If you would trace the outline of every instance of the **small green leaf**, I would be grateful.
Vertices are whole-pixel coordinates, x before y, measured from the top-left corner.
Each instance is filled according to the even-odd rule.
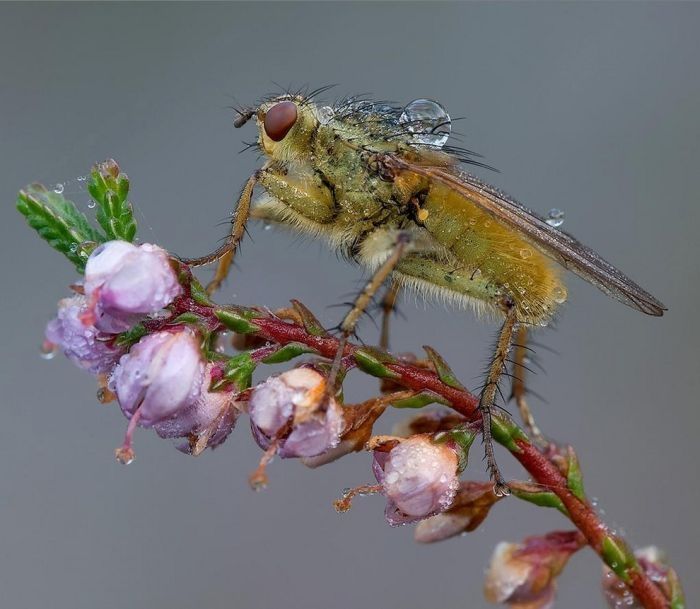
[[[585,493],[583,483],[583,477],[578,459],[575,453],[571,447],[568,448],[568,461],[567,484],[568,487],[577,498],[583,501],[585,500]]]
[[[132,242],[136,234],[136,223],[134,219],[132,206],[127,200],[129,189],[129,180],[114,160],[110,159],[102,163],[96,164],[92,169],[88,184],[88,191],[97,204],[96,219],[105,232],[108,239],[117,239]]]
[[[522,500],[526,501],[538,506],[554,508],[558,510],[563,514],[568,516],[568,511],[559,497],[554,493],[550,491],[529,491],[512,487],[511,490],[514,495]]]
[[[389,378],[394,379],[399,378],[399,375],[391,370],[386,366],[372,353],[367,349],[357,349],[354,354],[354,358],[359,368],[365,372],[377,378]]]
[[[223,325],[239,334],[255,333],[261,329],[256,325],[249,321],[244,315],[239,312],[230,310],[219,309],[215,311],[215,315]]]
[[[78,210],[74,203],[66,199],[60,194],[46,189],[43,185],[34,184],[19,192],[17,203],[17,209],[26,219],[29,225],[52,247],[66,256],[75,266],[79,273],[83,272],[88,255],[87,251],[82,248],[82,244],[102,243],[106,238],[91,226],[86,216]]]
[[[459,390],[464,390],[465,388],[459,381],[456,376],[446,362],[438,352],[429,346],[422,346],[432,363],[438,376],[442,382],[449,386]]]
[[[637,563],[636,559],[631,551],[626,547],[622,541],[611,536],[607,536],[603,538],[601,550],[602,556],[606,563],[620,579],[627,583],[629,579],[628,569],[635,567]]]
[[[193,324],[198,323],[204,320],[198,315],[192,312],[184,312],[177,317],[168,323],[175,325],[176,324]]]
[[[252,383],[252,376],[256,366],[249,353],[245,352],[230,358],[226,364],[224,371],[224,377],[226,380],[234,383],[239,391],[249,388]]]
[[[292,299],[291,302],[293,309],[298,314],[307,333],[313,336],[323,336],[328,334],[316,317],[312,314],[310,310],[298,300]]]
[[[119,346],[124,346],[128,347],[135,343],[142,337],[147,333],[146,328],[141,324],[137,324],[127,331],[118,335],[115,344]]]
[[[209,296],[204,288],[201,284],[195,277],[190,275],[190,293],[193,300],[198,304],[205,306],[211,306],[212,302]],[[180,283],[183,283],[182,278]]]
[[[491,431],[494,439],[502,445],[512,452],[520,452],[520,447],[517,445],[516,440],[528,440],[526,434],[512,421],[496,413],[492,413],[491,420]]]
[[[451,430],[442,432],[435,435],[435,442],[440,443],[448,441],[454,441],[459,447],[459,453],[458,472],[462,472],[467,467],[469,451],[477,435],[474,431],[465,426],[461,426]]]
[[[411,397],[397,400],[390,404],[395,408],[415,408],[413,409],[421,408],[429,404],[438,403],[445,405],[449,405],[449,402],[437,394],[429,390],[425,390]]]
[[[290,360],[303,354],[312,353],[317,353],[317,351],[301,343],[292,342],[283,346],[271,354],[262,359],[262,362],[266,364],[273,364],[282,363]]]

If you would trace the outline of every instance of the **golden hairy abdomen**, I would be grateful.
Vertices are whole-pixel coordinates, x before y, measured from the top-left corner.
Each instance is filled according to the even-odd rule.
[[[441,184],[433,184],[421,206],[424,225],[437,241],[447,248],[468,271],[496,285],[502,294],[510,296],[514,302],[520,319],[532,323],[542,323],[552,315],[556,307],[566,299],[566,291],[554,262],[545,256],[517,232],[497,221],[466,198]]]

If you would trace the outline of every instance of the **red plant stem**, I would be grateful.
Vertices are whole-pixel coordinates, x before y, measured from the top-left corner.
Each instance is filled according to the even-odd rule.
[[[603,558],[602,544],[604,539],[611,536],[610,530],[588,502],[580,499],[568,488],[567,481],[557,467],[536,447],[527,440],[519,439],[515,441],[519,449],[510,451],[537,483],[555,493],[565,506],[572,521],[585,537],[589,545]],[[394,380],[410,389],[419,390],[428,389],[447,399],[452,408],[472,421],[479,421],[478,398],[467,391],[454,388],[443,383],[434,372],[404,363],[397,362],[384,364],[399,377]],[[282,345],[292,342],[299,342],[311,347],[324,357],[333,358],[338,347],[338,340],[329,336],[314,336],[307,333],[304,328],[272,317],[254,318],[253,323],[260,328],[258,334],[267,339]],[[645,609],[667,609],[668,603],[660,589],[647,576],[636,564],[627,570],[629,588]],[[345,347],[344,357],[351,357],[358,348],[348,343]]]

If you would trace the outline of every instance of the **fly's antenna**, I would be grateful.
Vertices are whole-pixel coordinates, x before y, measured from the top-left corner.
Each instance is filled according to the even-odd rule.
[[[255,110],[250,108],[239,109],[235,108],[236,112],[238,113],[238,117],[234,121],[234,127],[239,128],[245,125],[255,114]]]

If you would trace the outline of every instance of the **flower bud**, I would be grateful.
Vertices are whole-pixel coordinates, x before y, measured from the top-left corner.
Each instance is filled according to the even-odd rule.
[[[552,606],[556,590],[556,578],[562,571],[571,555],[585,545],[585,538],[577,531],[555,532],[546,535],[526,538],[521,544],[502,542],[496,546],[486,578],[484,590],[486,599],[493,603],[504,603],[515,609],[544,609]]]
[[[144,315],[155,313],[170,303],[182,290],[175,273],[171,266],[167,252],[155,245],[145,244],[138,247],[123,241],[111,241],[100,246],[93,251],[87,262],[85,272],[85,292],[90,301],[93,318],[87,320],[93,322],[96,327],[108,332],[122,332],[128,329]]]
[[[65,355],[79,367],[96,374],[110,372],[124,350],[110,346],[108,340],[113,337],[102,333],[92,326],[87,326],[82,322],[82,317],[87,310],[87,299],[83,296],[76,296],[63,299],[59,302],[57,316],[47,324],[45,335],[47,340],[61,348]]]
[[[442,513],[437,514],[418,523],[414,533],[415,541],[422,543],[431,543],[444,540],[457,535],[475,530],[487,516],[492,506],[503,497],[494,493],[493,482],[463,481],[460,485],[455,497],[449,509]]]
[[[179,410],[169,418],[156,422],[153,426],[158,435],[163,438],[188,438],[188,443],[177,446],[179,450],[196,456],[207,448],[214,448],[224,442],[233,429],[240,412],[232,391],[209,391],[213,367],[210,363],[206,368],[204,380],[199,394],[191,404]]]
[[[275,442],[278,446],[277,452],[282,458],[305,457],[313,457],[319,455],[336,446],[340,439],[344,424],[342,409],[334,399],[325,399],[326,380],[320,373],[308,366],[290,370],[278,376],[271,377],[256,387],[249,399],[249,412],[253,434],[260,447],[266,450]]]
[[[200,395],[203,384],[205,363],[203,362],[197,337],[189,328],[174,332],[159,332],[145,336],[121,358],[110,379],[110,389],[116,393],[122,411],[130,420],[123,446],[117,450],[117,459],[124,463],[132,461],[131,439],[136,426],[150,427],[174,417],[191,406]]]
[[[139,424],[144,427],[149,427],[175,415],[184,408],[192,404],[199,395],[204,377],[204,366],[197,337],[191,330],[186,329],[175,332],[159,332],[145,336],[122,357],[111,378],[111,383],[124,413],[129,419],[139,410]]]
[[[458,472],[460,463],[459,448],[452,443],[434,441],[431,435],[417,435],[399,441],[387,452],[382,444],[374,450],[373,471],[388,501],[385,513],[388,524],[395,525],[416,521],[434,515],[447,509],[454,498],[459,485]]]
[[[654,546],[650,546],[635,551],[635,556],[642,570],[660,589],[672,608],[685,606],[683,592],[681,588],[679,579],[675,571],[668,565],[664,553]],[[603,593],[608,605],[612,609],[641,609],[642,605],[638,603],[628,586],[606,565],[603,565]]]

